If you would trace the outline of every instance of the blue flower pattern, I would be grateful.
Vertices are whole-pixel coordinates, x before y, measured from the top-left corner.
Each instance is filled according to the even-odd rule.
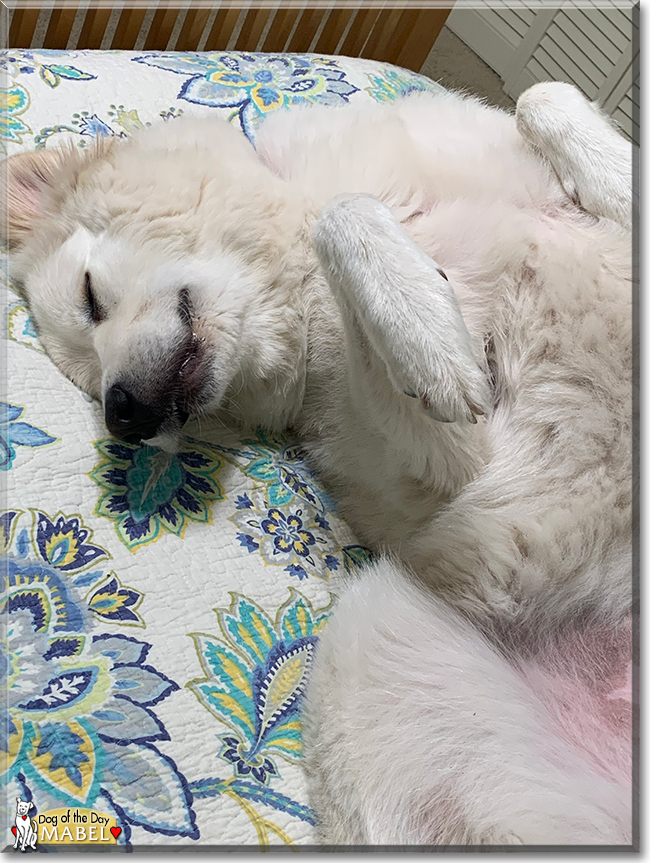
[[[282,778],[278,759],[298,764],[302,756],[300,725],[300,710],[319,633],[326,624],[328,609],[314,610],[310,602],[295,590],[291,590],[288,600],[279,610],[274,620],[258,605],[243,595],[233,593],[230,609],[216,609],[221,632],[220,637],[199,633],[194,634],[195,645],[205,676],[190,682],[188,686],[216,719],[230,727],[231,731],[219,736],[221,746],[218,758],[232,767],[233,777],[199,779],[192,783],[192,791],[196,797],[217,796],[227,790],[244,799],[260,799],[269,805],[311,822],[314,815],[306,808],[274,790],[273,783]]]
[[[21,420],[25,408],[3,402],[0,402],[0,470],[10,470],[16,457],[16,446],[23,446],[32,448],[45,446],[55,442],[56,438],[44,431]]]
[[[349,82],[336,59],[294,55],[275,55],[248,53],[194,54],[167,54],[158,52],[135,57],[135,61],[189,77],[181,87],[178,98],[201,105],[232,109],[231,120],[237,121],[249,139],[254,141],[257,128],[270,111],[313,104],[332,105],[345,104],[359,89]]]
[[[41,512],[33,512],[32,539],[25,548],[26,529],[18,530],[21,513],[14,510],[0,514],[0,540],[3,552],[1,575],[3,590],[0,608],[7,637],[0,647],[0,678],[7,697],[0,713],[0,783],[36,797],[42,809],[64,806],[94,806],[115,816],[127,843],[135,824],[151,832],[198,838],[187,782],[171,758],[158,751],[156,743],[170,738],[154,707],[179,688],[177,684],[145,661],[151,645],[121,633],[97,632],[98,622],[127,623],[140,620],[129,606],[136,606],[143,597],[128,587],[115,599],[122,587],[114,573],[107,581],[96,566],[107,553],[92,542],[92,536],[77,517],[61,515],[52,518]],[[98,595],[109,601],[108,613],[98,605]]]

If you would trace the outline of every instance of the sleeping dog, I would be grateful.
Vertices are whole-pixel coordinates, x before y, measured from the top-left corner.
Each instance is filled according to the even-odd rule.
[[[632,589],[631,553],[632,421],[631,147],[598,110],[568,84],[538,84],[519,98],[515,117],[456,94],[416,94],[387,107],[310,108],[267,120],[256,148],[225,121],[181,119],[142,131],[126,142],[102,140],[89,155],[71,148],[18,155],[3,163],[13,275],[24,293],[44,348],[63,374],[103,404],[107,428],[117,437],[173,450],[189,415],[219,414],[245,425],[295,430],[358,538],[377,551],[374,563],[342,589],[315,661],[303,723],[307,768],[320,841],[329,845],[622,844],[631,843]]]

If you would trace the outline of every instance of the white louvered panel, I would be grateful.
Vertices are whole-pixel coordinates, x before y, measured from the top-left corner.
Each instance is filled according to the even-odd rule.
[[[622,45],[616,44],[619,40],[611,38],[613,27],[608,27],[607,33],[602,31],[583,10],[571,10],[567,12],[561,10],[556,17],[554,23],[576,46],[583,46],[585,52],[599,68],[611,70],[619,56],[625,48],[626,42]]]
[[[458,3],[448,20],[448,26],[496,71],[504,79],[504,91],[515,100],[526,89],[539,81],[564,81],[575,84],[589,99],[597,100],[610,115],[616,117],[626,134],[633,136],[631,101],[633,8],[631,0],[617,0],[618,6],[596,8],[586,4],[585,0],[568,0],[540,5],[538,0],[525,0],[508,9],[505,4],[489,10],[484,2],[477,8],[477,0],[472,1],[472,10]]]
[[[632,87],[631,86],[625,96],[621,99],[616,108],[612,113],[612,116],[634,143],[638,145],[638,128],[635,128],[635,115],[638,123],[638,104],[635,105]]]
[[[509,12],[505,13],[511,16],[511,24],[513,28],[517,30],[518,34],[523,38],[528,29],[531,25],[535,17],[536,12],[531,8],[527,8],[523,6],[517,6],[507,11]]]
[[[566,56],[551,42],[547,40],[544,46],[539,46],[527,66],[527,71],[532,72],[531,66],[534,62],[543,69],[545,74],[541,77],[533,75],[535,81],[546,80],[564,81],[576,84],[590,100],[596,98],[598,87],[588,76],[584,74],[580,67]]]
[[[580,84],[586,95],[594,98],[614,65],[611,60],[602,61],[605,67],[600,69],[593,51],[591,57],[585,48],[574,43],[554,24],[550,29],[546,37],[540,44],[540,49],[550,55],[558,66],[565,71],[565,78],[576,83],[584,81],[590,83]]]
[[[613,9],[611,10],[605,10],[603,13],[620,35],[619,37],[628,40],[632,37],[633,22],[632,9]]]
[[[520,65],[510,70],[503,89],[515,99],[524,89],[539,80],[558,80],[574,83],[591,99],[598,99],[611,112],[617,108],[618,99],[612,104],[608,101],[631,64],[632,8],[614,8],[598,9],[570,4],[558,9],[527,58],[519,57]]]
[[[535,81],[541,81],[554,80],[554,76],[553,72],[545,68],[535,56],[530,61],[527,67],[527,70]]]
[[[510,10],[496,12],[504,20],[504,24],[517,34],[517,42],[520,42],[527,30],[529,26],[524,17],[519,14],[519,10],[514,9]]]
[[[619,105],[615,113],[621,113],[631,120],[632,120],[633,116],[633,103],[632,99],[631,94],[626,95]]]
[[[508,41],[511,45],[516,46],[524,34],[519,32],[522,23],[517,17],[512,14],[511,10],[497,9],[489,9],[482,13],[485,20],[491,26]]]
[[[618,123],[621,128],[629,138],[633,139],[632,101],[630,97],[626,97],[614,112],[612,116],[614,120]]]
[[[458,3],[447,20],[447,26],[492,68],[500,75],[503,76],[530,30],[539,10],[531,1],[531,8],[519,4],[514,8],[509,8],[504,4],[492,9],[488,4],[473,0],[471,7]]]
[[[603,32],[612,35],[611,31],[617,31],[616,38],[620,51],[631,37],[632,15],[632,10],[635,0],[608,0],[608,2],[600,2],[600,0],[592,0],[588,3],[583,0],[564,0],[564,3],[557,3],[561,8],[572,13],[577,9],[582,9],[591,21]]]

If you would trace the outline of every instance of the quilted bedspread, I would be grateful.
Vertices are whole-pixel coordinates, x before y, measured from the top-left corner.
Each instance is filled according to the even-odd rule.
[[[100,409],[61,375],[41,350],[26,307],[5,275],[3,290],[4,387],[0,405],[0,433],[3,654],[0,668],[5,692],[0,747],[6,843],[18,796],[35,804],[29,815],[63,807],[87,807],[114,816],[121,829],[118,842],[134,846],[207,847],[314,844],[314,827],[301,766],[300,705],[313,653],[331,607],[335,578],[368,558],[305,463],[299,443],[258,432],[243,436],[190,423],[180,451],[174,456],[109,438]],[[95,136],[127,136],[145,125],[175,121],[180,115],[225,116],[253,141],[267,113],[309,103],[389,102],[413,90],[437,89],[438,85],[404,70],[367,61],[305,55],[26,51],[11,50],[0,54],[2,115],[0,143],[6,155],[72,141],[84,149]]]

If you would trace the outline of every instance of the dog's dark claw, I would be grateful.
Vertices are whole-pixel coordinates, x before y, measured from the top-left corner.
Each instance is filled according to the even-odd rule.
[[[465,402],[471,413],[471,422],[476,424],[478,416],[484,416],[485,414],[484,410],[472,400],[466,396],[464,397]]]

